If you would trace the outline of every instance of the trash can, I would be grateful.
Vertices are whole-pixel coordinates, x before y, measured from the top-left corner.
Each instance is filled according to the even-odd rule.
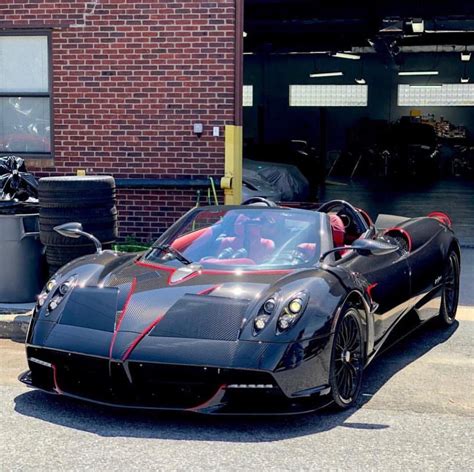
[[[40,242],[38,224],[38,214],[0,214],[0,303],[25,303],[32,302],[40,292],[45,282],[46,274],[44,260],[44,248]]]

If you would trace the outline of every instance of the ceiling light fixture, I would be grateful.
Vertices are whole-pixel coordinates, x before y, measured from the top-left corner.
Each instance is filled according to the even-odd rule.
[[[335,53],[330,55],[333,57],[345,59],[358,60],[362,57],[361,56],[356,54],[349,53],[343,52],[337,52]]]
[[[320,73],[316,73],[310,74],[310,78],[316,78],[331,77],[342,76],[344,75],[343,72],[322,72]]]
[[[441,88],[442,88],[442,85],[410,85],[410,88],[424,89]]]
[[[428,76],[439,75],[439,71],[401,71],[397,73],[400,76]]]
[[[471,53],[467,51],[463,51],[462,53],[461,51],[461,61],[466,62],[470,61],[471,57]]]
[[[423,33],[424,31],[424,23],[423,19],[412,19],[411,23],[412,29],[414,33]]]

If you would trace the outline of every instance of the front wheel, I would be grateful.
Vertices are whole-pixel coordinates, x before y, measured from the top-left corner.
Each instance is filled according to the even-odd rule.
[[[438,319],[440,324],[445,327],[451,326],[454,323],[458,304],[459,294],[460,265],[458,256],[455,251],[452,251],[449,256],[447,262],[443,275],[443,280],[444,286],[442,295],[440,311]]]
[[[336,326],[332,350],[329,381],[331,389],[331,395],[336,406],[341,409],[351,408],[356,403],[360,393],[365,359],[362,329],[358,311],[354,308],[350,306],[341,316]]]

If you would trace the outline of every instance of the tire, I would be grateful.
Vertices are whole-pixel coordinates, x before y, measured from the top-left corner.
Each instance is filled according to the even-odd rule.
[[[89,240],[83,236],[77,239],[69,238],[65,237],[54,231],[45,231],[40,223],[40,239],[43,245],[48,246],[52,246],[73,247],[86,245]],[[96,230],[85,227],[85,231],[92,234],[102,242],[106,241],[109,242],[117,239],[117,224],[107,229],[102,229]]]
[[[39,189],[45,191],[51,191],[55,192],[60,190],[64,190],[68,191],[72,189],[79,190],[84,190],[88,191],[90,188],[101,189],[115,189],[115,179],[111,176],[60,176],[58,177],[47,177],[39,179]]]
[[[117,210],[115,206],[111,206],[86,208],[41,208],[39,216],[43,220],[53,219],[56,220],[61,219],[61,221],[66,220],[71,221],[78,220],[82,221],[85,219],[102,218],[112,216],[117,216]]]
[[[111,207],[115,205],[115,197],[113,196],[105,198],[84,198],[77,195],[73,195],[69,198],[55,198],[50,200],[42,198],[40,194],[39,199],[41,208],[46,209],[60,209],[79,208],[86,209],[92,207]]]
[[[337,323],[334,335],[332,348],[329,381],[332,398],[337,409],[347,409],[353,406],[357,403],[360,393],[365,362],[365,347],[361,321],[360,316],[356,308],[349,306],[344,309]]]
[[[443,288],[440,311],[439,315],[437,319],[439,325],[446,328],[451,326],[455,320],[459,298],[460,263],[457,253],[453,250],[449,255],[443,273]]]

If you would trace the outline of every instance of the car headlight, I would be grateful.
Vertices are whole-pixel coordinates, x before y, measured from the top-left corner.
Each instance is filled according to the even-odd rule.
[[[262,330],[266,327],[274,312],[276,308],[277,304],[277,296],[273,295],[266,300],[261,307],[257,316],[254,321],[254,335],[258,334]]]
[[[305,292],[301,292],[290,298],[290,299],[286,304],[279,316],[277,323],[277,331],[280,333],[285,331],[292,327],[296,323],[303,313],[307,305],[309,297]]]
[[[38,295],[37,300],[37,304],[40,309],[44,304],[49,295],[57,286],[57,282],[55,278],[51,278],[46,284],[42,292]]]
[[[58,281],[54,278],[49,280],[44,289],[40,294],[37,299],[37,304],[38,308],[43,307],[47,299],[51,296],[48,306],[48,311],[52,311],[56,309],[63,300],[64,298],[76,284],[77,280],[77,276],[73,275],[64,281],[58,284]]]

